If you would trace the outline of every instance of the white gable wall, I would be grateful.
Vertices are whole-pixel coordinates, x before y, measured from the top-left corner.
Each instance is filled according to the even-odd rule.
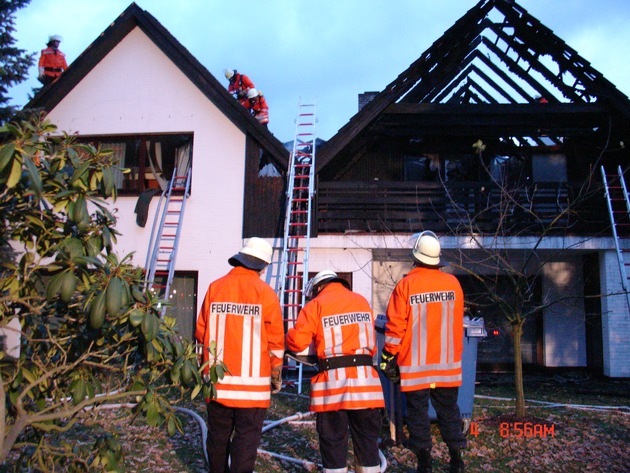
[[[62,131],[84,135],[99,135],[184,132],[194,134],[192,193],[186,204],[183,231],[178,250],[176,270],[199,271],[199,305],[210,281],[224,274],[229,268],[226,259],[241,248],[244,180],[245,134],[230,122],[220,110],[201,93],[140,29],[136,28],[128,35],[49,113],[49,118]],[[113,205],[119,219],[116,229],[122,233],[115,250],[120,256],[135,251],[134,263],[144,266],[155,212],[159,196],[153,198],[145,228],[137,226],[134,210],[138,196],[119,197]]]

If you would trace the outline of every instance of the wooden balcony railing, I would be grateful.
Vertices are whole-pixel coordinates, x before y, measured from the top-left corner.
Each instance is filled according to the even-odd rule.
[[[550,229],[553,234],[568,234],[585,235],[602,234],[609,237],[609,221],[602,192],[598,189],[589,190],[588,195],[580,186],[563,183],[541,183],[503,193],[496,185],[478,182],[437,183],[399,182],[320,182],[317,187],[316,206],[317,233],[378,232],[416,232],[428,229],[438,232],[458,233],[468,231],[471,226],[479,233],[516,235],[539,234]]]

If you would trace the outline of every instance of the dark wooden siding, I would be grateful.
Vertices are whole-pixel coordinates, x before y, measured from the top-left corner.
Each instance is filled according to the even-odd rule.
[[[283,233],[282,229],[284,221],[285,190],[286,182],[284,175],[280,177],[259,177],[259,166],[261,154],[261,147],[248,135],[246,150],[245,186],[244,197],[243,238],[255,237],[272,238],[281,237]]]

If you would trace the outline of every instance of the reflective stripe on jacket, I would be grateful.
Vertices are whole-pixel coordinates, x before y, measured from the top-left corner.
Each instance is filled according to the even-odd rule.
[[[364,297],[347,289],[340,283],[332,282],[323,288],[317,296],[303,307],[298,316],[295,326],[288,331],[286,339],[287,349],[297,352],[304,351],[314,339],[316,352],[319,359],[356,354],[374,356],[376,349],[376,343],[373,314],[368,302]],[[346,409],[384,408],[382,388],[377,371],[373,366],[351,366],[349,367],[332,369],[320,372],[311,379],[311,411],[319,412]]]
[[[268,106],[265,97],[259,95],[250,101],[249,107],[253,112],[256,119],[262,124],[268,124],[269,120]]]
[[[434,387],[453,387],[462,385],[462,371],[464,295],[459,282],[453,275],[431,268],[415,267],[396,286],[388,303],[384,350],[394,355],[398,355],[397,362],[400,369],[402,391],[410,391]]]
[[[39,61],[39,68],[43,70],[43,74],[53,77],[57,77],[68,68],[65,57],[65,54],[59,50],[55,50],[51,46],[41,51],[41,55]]]
[[[196,323],[195,338],[207,348],[212,340],[216,341],[218,357],[225,363],[230,373],[217,383],[217,396],[216,401],[229,407],[268,407],[270,403],[270,379],[272,367],[281,366],[284,352],[284,332],[281,309],[277,295],[270,286],[261,280],[257,272],[241,267],[235,267],[226,275],[210,284]],[[207,361],[210,355],[204,348],[203,361]]]

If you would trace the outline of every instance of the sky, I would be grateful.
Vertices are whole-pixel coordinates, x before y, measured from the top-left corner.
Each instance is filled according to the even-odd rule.
[[[412,63],[478,1],[473,0],[242,0],[235,2],[220,0],[137,0],[136,4],[151,14],[227,88],[224,69],[235,69],[249,76],[266,97],[270,110],[269,130],[284,143],[292,140],[295,134],[295,120],[299,103],[317,103],[316,136],[327,141],[358,112],[358,94],[368,91],[381,91]],[[630,0],[521,0],[517,3],[549,28],[626,95],[630,97]],[[45,47],[49,35],[58,34],[64,38],[60,46],[70,64],[131,4],[131,0],[33,0],[15,15],[17,47],[37,54]],[[27,103],[33,87],[40,87],[34,65],[28,81],[10,90],[11,104],[21,107]]]

